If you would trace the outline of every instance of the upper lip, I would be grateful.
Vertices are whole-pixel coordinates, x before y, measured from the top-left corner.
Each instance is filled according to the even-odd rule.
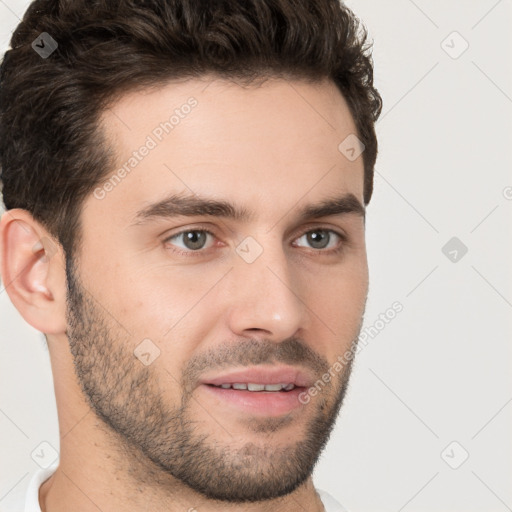
[[[296,367],[280,365],[275,366],[256,366],[230,370],[214,376],[201,379],[201,384],[208,384],[220,386],[222,384],[244,383],[265,384],[293,384],[297,387],[310,387],[313,381],[310,375],[303,369]]]

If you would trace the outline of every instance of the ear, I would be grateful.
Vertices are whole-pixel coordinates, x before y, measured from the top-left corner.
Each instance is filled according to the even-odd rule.
[[[0,271],[3,285],[13,304],[27,322],[36,329],[46,334],[58,334],[66,332],[66,281],[64,253],[61,246],[31,215],[27,210],[15,208],[3,213],[0,223]]]

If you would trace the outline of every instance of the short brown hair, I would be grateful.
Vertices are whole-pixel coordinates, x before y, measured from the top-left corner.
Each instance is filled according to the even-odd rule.
[[[173,79],[199,78],[208,73],[250,84],[259,78],[280,77],[318,82],[326,78],[333,79],[347,102],[364,146],[364,202],[369,203],[372,193],[377,144],[374,125],[382,109],[381,97],[373,85],[373,64],[365,28],[351,11],[338,0],[60,0],[34,0],[11,38],[11,48],[5,53],[0,70],[0,161],[5,209],[22,208],[27,210],[60,242],[70,258],[80,237],[80,212],[85,198],[115,165],[112,154],[99,128],[100,115],[121,92],[163,84]],[[45,31],[59,44],[54,52],[45,59],[31,45]]]

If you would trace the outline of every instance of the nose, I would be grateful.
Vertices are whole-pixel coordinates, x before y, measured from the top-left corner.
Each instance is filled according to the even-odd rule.
[[[245,337],[263,337],[267,339],[278,341],[294,336],[301,327],[305,327],[308,318],[307,313],[307,308],[300,295],[301,281],[299,276],[290,265],[282,246],[277,243],[275,248],[270,248],[268,243],[262,253],[255,261],[249,263],[236,254],[234,268],[230,275],[230,309],[228,315],[229,327],[235,335]]]

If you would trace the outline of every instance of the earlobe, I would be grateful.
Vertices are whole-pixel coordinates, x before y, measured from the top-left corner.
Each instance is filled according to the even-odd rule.
[[[3,214],[0,224],[0,256],[2,281],[12,302],[26,321],[39,331],[49,334],[64,332],[66,328],[65,313],[65,271],[62,260],[60,247],[39,223],[35,221],[28,211],[21,209],[12,209]]]

